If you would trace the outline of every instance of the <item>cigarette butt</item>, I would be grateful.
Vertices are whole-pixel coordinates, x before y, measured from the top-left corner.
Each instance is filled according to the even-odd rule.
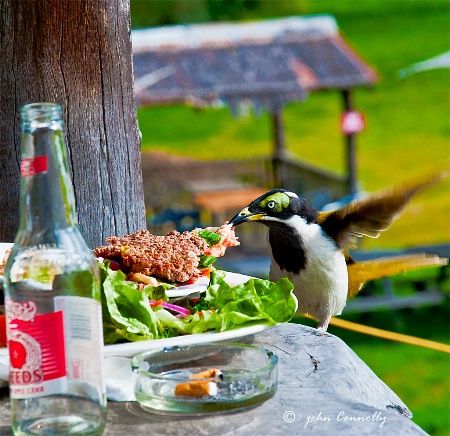
[[[204,378],[218,378],[221,380],[223,379],[223,375],[221,371],[219,369],[213,368],[214,369],[209,369],[195,374],[191,374],[189,378],[193,379]]]
[[[192,381],[187,383],[180,383],[176,386],[175,391],[175,395],[193,396],[198,397],[209,395],[213,395],[217,394],[217,385],[215,382],[207,381]]]

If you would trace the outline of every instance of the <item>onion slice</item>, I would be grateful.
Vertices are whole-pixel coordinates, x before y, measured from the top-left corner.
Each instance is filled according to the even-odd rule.
[[[190,314],[189,310],[180,306],[162,301],[161,300],[157,301],[153,300],[149,300],[150,302],[150,306],[154,307],[155,306],[160,306],[178,313],[184,317],[190,315]]]

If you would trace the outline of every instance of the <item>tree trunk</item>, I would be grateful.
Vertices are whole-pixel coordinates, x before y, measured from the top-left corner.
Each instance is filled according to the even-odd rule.
[[[140,151],[140,140],[133,89],[133,76],[129,4],[129,0],[0,0],[0,188],[0,241],[12,241],[18,226],[20,137],[19,110],[22,104],[41,101],[55,102],[62,105],[69,162],[75,194],[79,225],[90,247],[105,244],[105,237],[130,233],[146,227]]]

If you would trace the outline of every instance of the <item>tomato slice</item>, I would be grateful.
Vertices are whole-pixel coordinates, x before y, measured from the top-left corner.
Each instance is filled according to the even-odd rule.
[[[206,269],[201,269],[200,272],[200,276],[205,276],[209,278],[210,277],[211,269],[209,268],[204,268]]]

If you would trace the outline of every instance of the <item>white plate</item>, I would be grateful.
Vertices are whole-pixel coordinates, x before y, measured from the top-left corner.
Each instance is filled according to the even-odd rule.
[[[9,248],[13,246],[13,243],[8,243],[0,242],[0,263],[4,262],[3,261],[4,254],[7,248]]]
[[[162,349],[167,347],[192,345],[196,344],[226,341],[243,337],[261,332],[271,327],[268,323],[259,323],[221,332],[211,332],[180,336],[170,338],[133,342],[121,344],[104,345],[104,356],[113,356],[132,357],[135,355],[148,350],[155,350]]]
[[[209,282],[209,277],[200,277],[195,283],[188,285],[183,285],[172,288],[166,291],[166,295],[170,298],[179,297],[183,297],[195,292],[201,293],[207,290]]]

